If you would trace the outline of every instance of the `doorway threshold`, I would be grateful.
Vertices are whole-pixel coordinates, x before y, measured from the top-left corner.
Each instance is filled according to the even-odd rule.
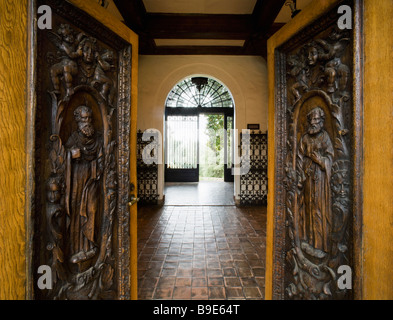
[[[234,192],[234,182],[212,181],[201,181],[197,183],[165,183],[165,206],[236,206],[233,198]]]

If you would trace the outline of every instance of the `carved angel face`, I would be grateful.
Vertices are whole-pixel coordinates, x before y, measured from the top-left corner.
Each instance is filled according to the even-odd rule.
[[[108,62],[113,62],[114,60],[114,56],[113,51],[109,50],[105,52],[102,57],[103,57],[104,60]]]
[[[316,64],[318,60],[318,56],[319,56],[317,48],[313,47],[310,47],[308,50],[308,52],[307,61],[310,66],[312,66]]]
[[[61,188],[57,182],[53,180],[52,180],[48,182],[47,191],[47,198],[50,203],[58,203],[61,197]]]
[[[349,178],[349,174],[347,170],[341,170],[339,171],[334,173],[333,177],[332,178],[332,190],[337,197],[342,198],[346,198],[349,196],[350,190]]]
[[[92,63],[94,60],[94,45],[91,41],[87,41],[84,43],[83,50],[83,60],[88,63]]]
[[[74,41],[75,40],[74,35],[72,29],[68,26],[70,25],[61,25],[58,31],[58,32],[62,37],[63,41],[68,42],[66,43],[72,44]]]

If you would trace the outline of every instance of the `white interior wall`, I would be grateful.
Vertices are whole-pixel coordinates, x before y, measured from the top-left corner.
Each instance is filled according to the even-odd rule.
[[[246,129],[248,124],[259,124],[262,132],[266,132],[268,124],[268,91],[267,66],[266,61],[261,57],[249,56],[160,56],[141,55],[139,59],[138,94],[138,129],[143,131],[149,129],[156,129],[164,135],[164,115],[165,103],[167,96],[173,87],[180,81],[189,76],[208,76],[214,78],[227,86],[233,97],[235,104],[235,126],[239,134],[242,129]],[[158,180],[158,191],[162,200],[164,184],[164,165],[159,165]],[[235,192],[236,200],[240,190],[240,178],[235,176]],[[234,145],[238,145],[237,140]]]

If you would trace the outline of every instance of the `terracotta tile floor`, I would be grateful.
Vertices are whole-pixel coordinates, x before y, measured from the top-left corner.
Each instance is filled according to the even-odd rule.
[[[189,300],[193,299],[204,300],[218,299],[222,300],[239,299],[264,299],[266,220],[266,207],[244,208],[238,208],[234,206],[164,206],[162,207],[142,207],[138,209],[138,295],[141,300],[159,299],[172,300],[176,299]]]
[[[212,181],[200,181],[195,183],[165,183],[165,204],[170,206],[185,205],[191,206],[198,205],[236,205],[233,198],[234,190],[234,182]]]

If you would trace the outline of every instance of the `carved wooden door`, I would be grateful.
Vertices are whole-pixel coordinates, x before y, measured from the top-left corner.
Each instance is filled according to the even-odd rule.
[[[130,299],[130,232],[129,201],[131,84],[131,45],[81,10],[62,0],[38,0],[37,6],[48,5],[52,12],[52,29],[36,29],[36,76],[35,165],[35,193],[34,197],[32,249],[33,299]],[[51,285],[41,286],[39,269],[43,267],[49,267]]]
[[[358,105],[359,98],[358,91],[361,75],[357,57],[361,47],[358,41],[360,1],[337,1],[325,14],[275,48],[274,55],[275,90],[274,115],[275,132],[274,143],[274,182],[273,231],[272,292],[272,299],[349,299],[354,297],[353,287],[339,281],[342,270],[352,270],[355,277],[359,216],[357,203],[361,201],[357,179],[360,173],[361,154],[360,147],[361,114]],[[340,29],[337,23],[340,17],[338,7],[344,4],[352,9],[355,22],[353,29]]]

